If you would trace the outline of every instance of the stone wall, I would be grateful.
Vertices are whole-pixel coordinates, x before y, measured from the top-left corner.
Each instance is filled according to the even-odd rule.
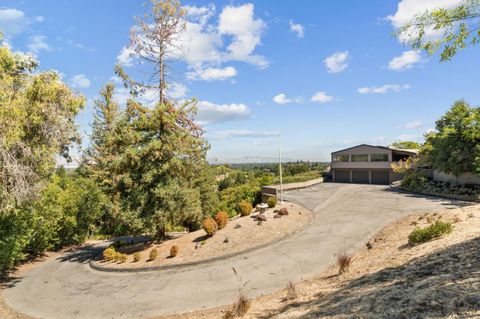
[[[457,182],[461,184],[479,184],[480,186],[480,176],[469,173],[466,173],[459,176],[459,177],[439,171],[434,170],[433,173],[433,180],[435,181],[448,182],[453,182],[451,181]]]

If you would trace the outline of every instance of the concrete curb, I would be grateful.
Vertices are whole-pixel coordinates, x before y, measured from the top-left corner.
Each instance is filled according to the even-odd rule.
[[[434,197],[449,199],[462,201],[476,203],[480,203],[480,199],[477,200],[472,198],[460,195],[447,194],[435,193],[431,192],[413,191],[404,188],[400,186],[391,186],[391,188],[396,190],[400,192],[414,194],[420,195],[424,195]]]
[[[194,266],[209,264],[214,262],[231,258],[265,248],[272,245],[273,243],[277,243],[285,240],[304,230],[310,226],[315,218],[315,214],[299,204],[294,204],[308,211],[312,214],[306,224],[279,238],[251,248],[246,249],[241,251],[219,256],[197,261],[173,265],[166,265],[133,269],[131,268],[116,268],[100,266],[95,259],[102,254],[102,251],[91,258],[89,262],[89,266],[96,271],[118,273],[132,273],[149,272],[161,270],[182,269]]]

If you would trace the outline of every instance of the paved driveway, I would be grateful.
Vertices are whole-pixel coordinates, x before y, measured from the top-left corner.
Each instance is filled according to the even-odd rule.
[[[87,264],[91,251],[85,250],[40,265],[29,272],[5,292],[7,304],[15,310],[35,317],[50,318],[145,318],[157,315],[191,311],[228,304],[235,300],[238,284],[231,267],[236,268],[244,281],[250,281],[246,292],[253,297],[283,288],[289,280],[298,281],[312,276],[327,268],[333,261],[333,254],[342,251],[352,251],[364,245],[369,237],[390,222],[402,216],[416,212],[458,207],[461,202],[415,196],[393,192],[382,186],[339,184],[326,183],[307,189],[287,193],[285,198],[300,204],[314,212],[315,216],[311,225],[302,231],[269,247],[217,262],[182,269],[144,273],[109,273],[93,271]]]

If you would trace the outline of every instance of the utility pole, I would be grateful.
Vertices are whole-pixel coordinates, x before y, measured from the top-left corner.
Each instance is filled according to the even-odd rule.
[[[279,168],[280,186],[280,199],[282,205],[283,203],[284,198],[283,195],[283,185],[282,166],[282,159],[281,152],[280,139],[280,135],[277,136],[278,140],[278,144],[279,160]]]

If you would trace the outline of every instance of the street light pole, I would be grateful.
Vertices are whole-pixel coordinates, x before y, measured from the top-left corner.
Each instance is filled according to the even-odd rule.
[[[283,185],[282,166],[282,159],[281,152],[280,139],[280,135],[278,135],[278,143],[279,161],[279,168],[280,186],[280,196],[281,204],[283,204],[284,197],[283,196]]]

